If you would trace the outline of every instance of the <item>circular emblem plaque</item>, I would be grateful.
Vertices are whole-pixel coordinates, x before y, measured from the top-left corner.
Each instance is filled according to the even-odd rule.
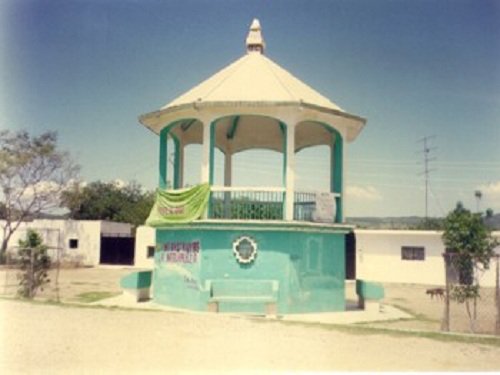
[[[251,238],[247,236],[241,236],[233,242],[233,252],[236,258],[239,263],[248,264],[254,261],[256,257],[257,253],[257,243]]]

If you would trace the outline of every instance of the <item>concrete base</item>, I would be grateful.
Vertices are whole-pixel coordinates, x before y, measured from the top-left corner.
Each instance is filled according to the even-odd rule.
[[[274,301],[273,303],[266,303],[265,306],[265,312],[266,316],[277,316],[277,305]],[[208,312],[217,313],[219,312],[219,306],[218,302],[209,302],[207,305],[207,310]]]
[[[370,312],[383,312],[383,305],[378,301],[365,301],[364,306],[364,310]]]
[[[153,299],[159,304],[200,311],[238,312],[264,315],[345,311],[345,236],[350,228],[342,225],[240,220],[221,221],[207,220],[172,226],[161,227],[156,230],[156,245],[155,270]],[[235,252],[235,243],[245,237],[249,238],[257,257],[248,264],[240,261]],[[208,302],[220,302],[219,306],[208,306]],[[275,302],[275,306],[267,306],[271,301]],[[283,287],[292,284],[297,287]]]
[[[150,299],[150,288],[129,289],[127,288],[128,289],[124,289],[125,294],[129,296],[135,300],[136,302],[140,302],[149,301]]]
[[[409,314],[389,305],[384,305],[383,311],[375,310],[368,311],[366,310],[354,310],[339,312],[334,312],[298,314],[290,314],[274,317],[280,320],[300,322],[304,322],[328,324],[351,324],[400,319],[404,319],[413,318]],[[181,309],[170,306],[161,305],[156,303],[152,300],[146,302],[138,303],[131,298],[130,295],[122,294],[122,295],[94,302],[93,305],[108,306],[117,306],[127,308],[138,308],[148,310],[156,310],[182,312],[195,315],[200,314],[202,315],[207,313],[201,312],[197,312],[186,309]],[[242,316],[239,314],[229,313],[225,313],[225,315]]]

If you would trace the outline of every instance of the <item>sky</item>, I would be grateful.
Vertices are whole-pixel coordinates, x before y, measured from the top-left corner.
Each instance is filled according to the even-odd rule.
[[[500,209],[500,1],[478,0],[305,0],[243,1],[231,0],[168,1],[146,0],[88,0],[82,1],[0,0],[0,129],[23,130],[36,134],[49,130],[58,131],[60,149],[68,150],[82,167],[81,178],[85,181],[137,181],[148,189],[155,189],[158,179],[158,137],[138,123],[138,116],[158,109],[245,54],[244,41],[253,18],[260,19],[268,57],[348,112],[366,118],[367,125],[356,140],[348,145],[346,167],[346,216],[404,216],[425,214],[425,195],[423,137],[429,137],[429,216],[445,216],[460,200],[471,210]],[[281,155],[272,152],[250,151],[234,156],[233,177],[236,185],[281,185]],[[328,186],[328,152],[324,147],[305,149],[297,155],[297,188],[318,190]],[[199,182],[199,146],[189,146],[186,151],[186,183]],[[216,154],[216,182],[221,180],[221,154]],[[474,196],[478,189],[483,195],[479,202]]]

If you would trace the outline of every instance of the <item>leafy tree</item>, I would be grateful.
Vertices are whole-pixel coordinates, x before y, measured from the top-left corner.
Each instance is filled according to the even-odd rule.
[[[19,259],[20,273],[18,276],[19,282],[19,287],[18,294],[24,298],[33,299],[38,291],[43,290],[43,286],[51,281],[47,275],[51,265],[51,260],[47,253],[47,246],[44,245],[41,236],[35,231],[29,229],[25,240],[20,240],[19,243],[20,248],[18,252]]]
[[[481,214],[477,213],[472,213],[468,210],[464,208],[462,204],[457,204],[456,208],[448,214],[444,221],[444,226],[443,241],[448,253],[451,254],[451,263],[458,272],[459,280],[459,284],[452,287],[451,294],[452,299],[460,303],[464,303],[469,317],[471,330],[474,331],[476,313],[475,312],[476,300],[480,297],[478,280],[475,276],[479,270],[489,268],[490,259],[494,254],[494,248],[499,244],[492,236],[482,219]],[[471,311],[470,301],[474,301],[474,312]]]
[[[494,212],[493,209],[489,208],[486,211],[486,218],[492,218],[494,216]]]
[[[57,134],[53,132],[46,132],[38,136],[32,136],[25,131],[14,132],[8,131],[0,131],[0,196],[1,200],[0,211],[3,221],[1,228],[3,232],[3,237],[0,249],[0,255],[4,255],[10,239],[22,222],[37,216],[42,212],[58,207],[60,193],[65,189],[69,181],[76,177],[78,170],[78,166],[74,164],[67,152],[57,150]]]
[[[70,189],[64,192],[62,198],[62,205],[68,208],[72,219],[95,220],[106,220],[131,223],[137,226],[144,223],[150,212],[154,202],[154,193],[150,192],[143,192],[141,185],[134,183],[122,186],[116,183],[108,183],[97,181],[89,184],[83,187],[76,184]]]

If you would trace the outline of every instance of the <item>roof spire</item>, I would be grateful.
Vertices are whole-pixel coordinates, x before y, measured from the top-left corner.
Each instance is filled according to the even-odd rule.
[[[248,35],[246,39],[247,52],[258,52],[262,54],[264,53],[265,43],[261,33],[261,28],[259,20],[255,18],[252,22]]]

